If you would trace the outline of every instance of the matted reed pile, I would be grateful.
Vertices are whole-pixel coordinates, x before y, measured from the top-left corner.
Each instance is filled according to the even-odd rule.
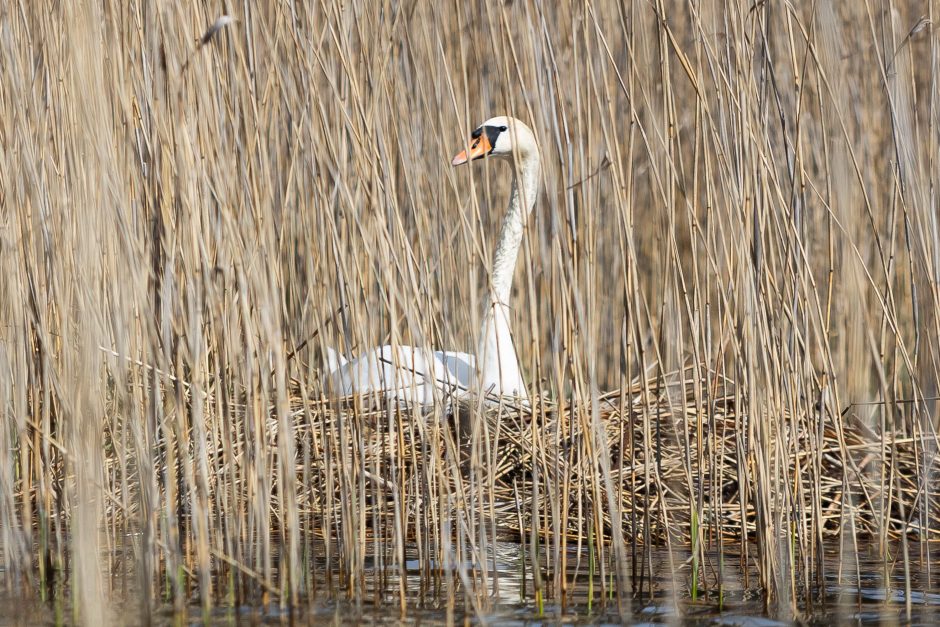
[[[854,416],[832,415],[826,407],[791,423],[795,430],[763,437],[791,480],[782,494],[764,498],[751,440],[763,436],[747,416],[736,413],[733,383],[724,381],[704,412],[697,406],[691,386],[671,386],[671,394],[647,395],[638,389],[606,394],[597,399],[598,417],[604,432],[603,440],[593,444],[587,406],[559,411],[558,404],[542,400],[533,408],[520,406],[488,407],[476,415],[472,402],[463,401],[442,416],[420,408],[392,405],[359,412],[361,467],[376,469],[377,474],[366,473],[370,503],[387,513],[394,511],[384,469],[399,467],[402,483],[425,496],[420,469],[430,449],[439,451],[461,470],[450,490],[459,493],[472,472],[476,446],[491,448],[483,474],[490,485],[496,534],[516,538],[531,530],[534,515],[540,532],[558,533],[570,541],[585,542],[593,525],[610,538],[610,520],[607,502],[593,502],[592,495],[602,494],[591,448],[602,445],[611,453],[612,479],[620,497],[620,523],[636,542],[691,544],[696,506],[707,546],[717,546],[717,535],[738,544],[756,536],[759,507],[770,507],[763,516],[785,516],[801,541],[839,537],[848,530],[854,540],[898,539],[905,534],[940,539],[940,483],[930,479],[940,470],[940,458],[923,452],[925,440],[877,433]],[[313,486],[309,506],[320,515],[330,498],[323,481]],[[339,429],[337,415],[345,412],[354,399],[345,399],[346,408],[327,410],[322,419],[328,430]],[[558,509],[567,525],[552,526],[546,513]],[[381,427],[390,414],[394,417],[392,431]],[[442,440],[429,445],[432,433]],[[474,425],[480,415],[486,426]],[[429,420],[444,420],[436,428]]]
[[[39,598],[65,585],[81,620],[97,625],[116,581],[131,582],[148,613],[156,603],[252,602],[266,596],[288,605],[341,590],[361,598],[413,564],[476,607],[485,602],[494,540],[509,535],[537,548],[547,594],[564,594],[570,546],[593,547],[621,593],[646,548],[662,544],[680,557],[667,567],[672,577],[721,578],[720,568],[705,569],[706,551],[742,551],[768,593],[796,601],[836,566],[823,556],[827,538],[840,543],[839,574],[849,569],[852,548],[871,537],[887,564],[937,580],[927,556],[938,537],[937,479],[940,330],[940,141],[935,7],[899,2],[740,2],[662,0],[448,3],[413,0],[205,3],[38,1],[0,4],[0,566],[6,588]],[[511,324],[534,411],[469,404],[456,412],[344,405],[323,392],[326,347],[351,355],[384,342],[463,350],[475,345],[495,233],[508,195],[508,171],[489,160],[456,172],[449,162],[478,123],[508,113],[531,125],[540,143],[543,181],[515,276]],[[406,580],[398,579],[398,598],[407,605]]]

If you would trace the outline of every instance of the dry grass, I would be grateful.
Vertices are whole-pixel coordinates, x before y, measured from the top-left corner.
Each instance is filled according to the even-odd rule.
[[[705,555],[743,553],[769,594],[794,602],[827,572],[851,570],[859,542],[875,542],[889,562],[930,574],[929,543],[940,539],[937,474],[940,331],[940,256],[936,4],[877,3],[561,2],[308,2],[235,3],[230,22],[201,44],[200,36],[229,5],[26,2],[0,7],[0,415],[0,552],[7,588],[45,596],[56,583],[70,582],[79,618],[97,623],[118,574],[134,578],[146,608],[167,598],[181,609],[195,591],[203,605],[271,599],[287,605],[342,590],[354,596],[392,581],[365,566],[373,558],[402,570],[406,548],[417,553],[423,581],[444,578],[447,606],[486,607],[492,540],[507,532],[546,552],[533,581],[548,595],[563,598],[570,586],[564,545],[604,535],[600,564],[620,594],[627,594],[646,548],[664,542],[677,556],[670,572],[702,585],[721,585],[722,573]],[[545,184],[517,271],[513,325],[527,378],[540,398],[532,412],[467,406],[458,415],[345,405],[322,394],[323,347],[353,351],[382,342],[473,347],[489,256],[508,191],[508,173],[496,163],[455,171],[448,160],[479,121],[503,112],[528,121],[541,139]],[[842,547],[838,564],[827,560],[822,545],[834,535]]]

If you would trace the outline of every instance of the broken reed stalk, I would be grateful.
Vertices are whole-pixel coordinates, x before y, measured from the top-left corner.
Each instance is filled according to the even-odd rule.
[[[566,560],[569,545],[592,546],[602,600],[652,594],[652,577],[665,567],[677,596],[689,581],[724,591],[738,561],[746,582],[793,604],[830,574],[859,576],[857,546],[874,537],[889,576],[930,578],[930,543],[940,538],[936,489],[940,247],[932,181],[938,179],[933,21],[900,4],[852,6],[658,2],[459,5],[344,3],[246,5],[222,25],[198,3],[173,8],[105,1],[76,8],[49,2],[26,3],[3,24],[0,102],[0,275],[0,533],[6,589],[45,597],[69,584],[78,620],[101,619],[104,600],[123,594],[113,583],[131,577],[147,614],[167,600],[181,610],[196,593],[206,616],[216,603],[301,605],[316,595],[398,600],[402,614],[411,608],[410,564],[416,563],[422,599],[446,597],[448,612],[485,610],[505,583],[497,576],[499,539],[525,537],[537,593],[566,600],[584,580],[584,569]],[[537,129],[545,164],[544,191],[527,233],[512,329],[536,400],[532,411],[472,404],[457,414],[327,400],[321,386],[326,345],[351,352],[383,342],[461,348],[474,346],[492,242],[507,192],[508,174],[494,163],[456,173],[447,160],[475,124],[495,113],[512,113]],[[825,557],[829,539],[841,542],[838,564]],[[654,546],[669,546],[669,567],[655,562]]]

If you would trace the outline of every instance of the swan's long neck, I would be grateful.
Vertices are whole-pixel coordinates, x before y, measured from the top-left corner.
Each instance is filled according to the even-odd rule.
[[[536,199],[540,174],[540,162],[538,154],[534,151],[514,167],[509,207],[501,229],[494,256],[492,275],[492,286],[491,301],[508,306],[510,300],[513,276],[519,251],[521,246],[526,219],[534,206]]]
[[[527,394],[512,339],[509,304],[514,271],[523,235],[526,219],[535,204],[540,173],[539,155],[535,154],[518,163],[514,171],[509,207],[502,226],[494,256],[491,289],[483,318],[477,357],[480,378],[477,383],[482,391],[527,398]]]

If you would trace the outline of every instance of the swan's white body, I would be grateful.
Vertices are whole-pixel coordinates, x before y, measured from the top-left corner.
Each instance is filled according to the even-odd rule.
[[[525,124],[512,118],[498,117],[487,121],[473,133],[471,149],[454,157],[453,164],[457,165],[489,155],[509,159],[513,167],[513,181],[508,210],[503,222],[494,256],[489,292],[483,317],[476,355],[461,352],[432,350],[419,347],[387,345],[371,349],[348,361],[328,348],[328,383],[333,393],[343,395],[379,394],[390,400],[426,404],[471,393],[511,397],[527,401],[527,392],[518,361],[510,326],[510,300],[513,275],[522,240],[526,219],[535,204],[540,176],[540,157],[534,134]]]
[[[330,372],[330,384],[333,392],[345,395],[355,394],[364,395],[378,393],[391,400],[423,404],[433,404],[436,395],[439,399],[463,396],[471,390],[476,376],[475,358],[473,354],[450,351],[432,351],[418,347],[385,345],[367,351],[351,361],[347,361],[331,349],[327,349]]]

